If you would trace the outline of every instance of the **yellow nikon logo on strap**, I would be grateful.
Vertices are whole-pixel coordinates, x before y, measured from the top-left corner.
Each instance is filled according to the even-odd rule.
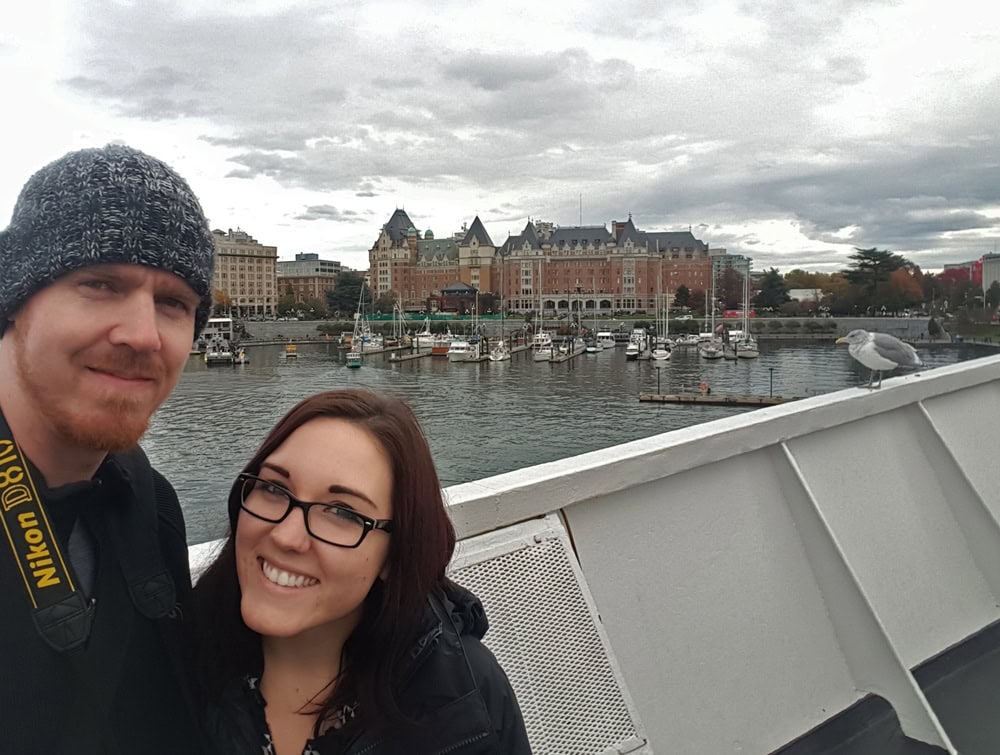
[[[6,536],[25,583],[32,605],[37,608],[53,605],[75,590],[26,465],[16,444],[10,439],[0,439],[0,506]]]

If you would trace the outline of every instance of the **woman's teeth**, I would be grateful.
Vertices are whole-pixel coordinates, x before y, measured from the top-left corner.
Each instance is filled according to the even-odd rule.
[[[262,570],[265,577],[270,581],[280,586],[298,588],[311,586],[317,584],[318,580],[307,576],[290,573],[277,568],[266,561],[262,559]]]

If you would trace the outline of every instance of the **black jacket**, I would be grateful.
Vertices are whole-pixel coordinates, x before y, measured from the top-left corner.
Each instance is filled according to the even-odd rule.
[[[11,548],[0,541],[0,640],[4,649],[0,686],[0,709],[3,721],[0,753],[101,754],[196,752],[197,728],[181,662],[183,604],[191,590],[183,520],[176,495],[166,480],[151,468],[144,454],[140,450],[107,458],[93,480],[47,491],[41,474],[31,470],[63,554],[69,559],[68,538],[79,516],[85,524],[93,551],[93,576],[86,596],[95,600],[89,636],[85,647],[64,652],[53,651],[39,636],[28,609],[28,598]],[[173,587],[176,606],[161,618],[147,618],[138,609],[134,591],[147,583],[142,577],[153,572]]]
[[[481,603],[473,594],[454,584],[429,596],[423,633],[412,649],[414,660],[399,698],[401,710],[417,724],[413,729],[357,731],[355,727],[332,729],[312,743],[311,755],[502,755],[531,755],[521,712],[506,675],[491,652],[479,641],[489,627]],[[265,740],[264,701],[254,687],[242,681],[234,685],[220,706],[210,706],[207,712],[208,750],[219,755],[260,755]]]

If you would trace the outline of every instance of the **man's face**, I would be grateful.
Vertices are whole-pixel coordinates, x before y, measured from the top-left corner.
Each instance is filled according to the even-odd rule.
[[[13,349],[21,398],[52,433],[74,445],[95,450],[118,451],[133,447],[146,431],[151,417],[177,383],[191,347],[199,297],[181,278],[164,271],[139,265],[118,264],[92,266],[69,273],[33,295],[13,317],[3,339],[3,349]]]

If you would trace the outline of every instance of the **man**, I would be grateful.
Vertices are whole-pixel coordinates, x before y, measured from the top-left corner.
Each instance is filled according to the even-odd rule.
[[[150,465],[137,445],[151,418],[179,380],[193,340],[208,319],[214,247],[204,214],[186,182],[164,163],[128,147],[111,145],[70,153],[32,175],[19,196],[8,228],[0,233],[0,501],[4,537],[0,537],[0,717],[0,753],[187,753],[197,750],[194,716],[181,659],[181,619],[190,584],[183,519],[174,489]]]

